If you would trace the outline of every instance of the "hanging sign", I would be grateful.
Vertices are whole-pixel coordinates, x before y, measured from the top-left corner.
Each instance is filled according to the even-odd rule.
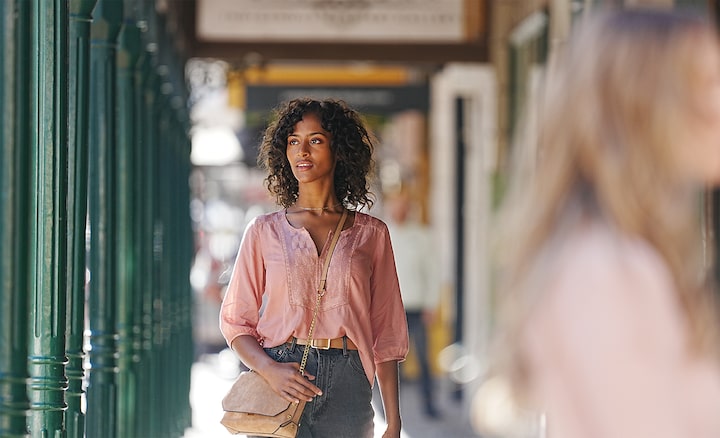
[[[252,41],[275,42],[314,42],[411,43],[450,43],[463,41],[465,33],[464,0],[198,0],[197,27],[197,36],[199,40],[233,42]]]

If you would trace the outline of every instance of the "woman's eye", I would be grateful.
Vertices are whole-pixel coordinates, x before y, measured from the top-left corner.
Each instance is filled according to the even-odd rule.
[[[311,138],[311,143],[314,144],[320,144],[321,142],[321,140],[317,138],[313,138],[312,140]]]
[[[296,139],[289,139],[288,142],[289,145],[294,145],[298,144],[298,140]]]

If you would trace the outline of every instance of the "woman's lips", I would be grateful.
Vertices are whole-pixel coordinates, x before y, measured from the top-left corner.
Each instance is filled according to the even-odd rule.
[[[296,163],[296,168],[297,166],[298,170],[306,170],[310,169],[313,165],[311,162],[307,161],[303,161]]]

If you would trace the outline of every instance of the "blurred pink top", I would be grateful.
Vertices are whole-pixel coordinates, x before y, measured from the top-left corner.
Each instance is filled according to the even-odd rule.
[[[283,210],[255,218],[249,225],[245,232],[221,309],[220,324],[221,330],[229,345],[239,335],[252,335],[265,347],[273,347],[284,343],[291,335],[306,340],[311,322],[322,267],[332,236],[331,231],[319,258],[314,242],[306,229],[291,227]],[[353,225],[342,231],[329,265],[326,295],[322,298],[314,335],[315,339],[332,339],[347,335],[357,346],[369,383],[374,384],[375,364],[393,360],[403,361],[408,351],[408,331],[387,227],[381,220],[356,211]]]
[[[644,242],[620,236],[606,226],[595,224],[576,232],[564,245],[558,258],[548,264],[548,287],[526,326],[524,341],[537,408],[546,413],[548,438],[720,438],[720,370],[716,362],[689,354],[686,321],[680,309],[669,270],[655,251]]]

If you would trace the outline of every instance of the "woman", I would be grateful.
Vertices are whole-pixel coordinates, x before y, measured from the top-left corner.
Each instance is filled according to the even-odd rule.
[[[716,304],[704,278],[699,214],[702,188],[720,182],[720,47],[714,28],[700,18],[670,12],[632,10],[601,13],[584,20],[553,68],[539,115],[539,134],[529,150],[535,150],[533,166],[517,173],[502,223],[506,225],[502,264],[504,315],[500,368],[510,376],[516,395],[532,409],[545,414],[548,438],[672,437],[715,438],[720,436],[720,377]]]
[[[367,180],[372,163],[372,142],[357,113],[340,102],[297,99],[282,107],[265,133],[258,160],[268,171],[267,187],[284,209],[257,218],[246,229],[221,310],[221,329],[228,343],[246,366],[262,375],[277,393],[289,401],[307,400],[297,437],[371,437],[373,433],[372,385],[377,375],[388,427],[383,437],[399,437],[401,428],[398,391],[398,362],[404,359],[408,350],[408,334],[387,226],[379,220],[356,210],[350,211],[330,261],[327,279],[327,291],[321,300],[313,337],[321,348],[311,348],[304,376],[298,372],[311,324],[321,270],[333,232],[344,210],[373,205]]]

